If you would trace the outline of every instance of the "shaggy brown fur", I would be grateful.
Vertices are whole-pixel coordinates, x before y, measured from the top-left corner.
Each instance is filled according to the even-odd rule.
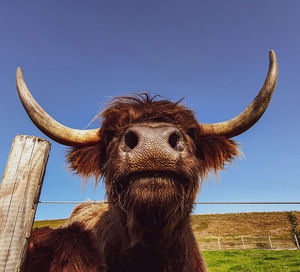
[[[97,183],[104,176],[109,204],[105,206],[82,204],[73,211],[69,223],[57,230],[42,230],[42,235],[33,232],[24,271],[97,271],[118,272],[122,271],[169,272],[207,272],[205,263],[199,250],[190,225],[190,215],[199,187],[199,179],[203,180],[209,171],[216,172],[232,161],[239,153],[237,143],[224,137],[202,137],[199,125],[192,111],[182,105],[165,100],[157,100],[144,93],[130,97],[120,97],[113,99],[107,108],[99,115],[102,125],[99,132],[101,140],[97,145],[71,149],[66,157],[71,169],[85,180],[89,177],[94,177]],[[130,153],[123,151],[125,132],[141,127],[150,131],[154,128],[175,130],[182,143],[181,150],[172,157],[157,145],[143,147],[134,156],[134,150]],[[33,270],[34,265],[41,269]]]
[[[57,272],[61,271],[66,272],[96,272],[103,271],[101,263],[101,259],[97,253],[95,242],[94,242],[90,233],[84,230],[80,223],[75,223],[67,228],[60,228],[56,230],[52,230],[46,227],[33,231],[30,240],[27,257],[23,265],[23,271],[38,272],[48,271],[51,272]]]

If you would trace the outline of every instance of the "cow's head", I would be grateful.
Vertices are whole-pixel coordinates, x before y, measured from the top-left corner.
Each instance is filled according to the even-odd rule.
[[[72,147],[67,156],[67,160],[72,170],[85,178],[93,176],[98,180],[102,175],[105,179],[108,199],[112,208],[126,216],[128,225],[132,232],[137,233],[139,228],[135,223],[138,222],[148,229],[162,228],[168,230],[189,215],[199,187],[199,177],[203,178],[210,170],[216,172],[232,161],[235,156],[239,154],[237,142],[229,139],[244,132],[257,122],[268,106],[275,88],[278,70],[275,52],[271,51],[269,71],[265,82],[259,93],[249,106],[240,114],[234,118],[224,122],[211,124],[199,123],[191,110],[180,104],[150,96],[145,93],[127,97],[120,97],[113,99],[107,108],[99,115],[101,122],[101,129],[85,130],[77,130],[65,127],[53,119],[38,105],[29,92],[23,79],[21,68],[17,69],[17,88],[22,102],[31,119],[41,131],[57,142]]]

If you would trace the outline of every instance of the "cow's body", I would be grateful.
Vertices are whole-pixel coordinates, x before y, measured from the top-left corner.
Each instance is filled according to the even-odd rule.
[[[37,229],[33,231],[24,270],[22,271],[39,272],[47,271],[52,272],[72,272],[76,271],[87,272],[98,272],[107,271],[112,272],[141,271],[150,272],[154,271],[173,272],[207,271],[205,267],[205,263],[202,257],[199,253],[197,244],[189,225],[184,227],[184,230],[174,230],[174,233],[169,233],[167,241],[163,241],[161,235],[158,235],[149,233],[149,244],[142,244],[130,245],[130,237],[124,231],[126,227],[121,227],[123,223],[117,221],[114,214],[106,206],[95,204],[84,204],[78,206],[73,212],[69,221],[66,225],[54,230],[47,228]],[[168,242],[172,239],[172,243]]]

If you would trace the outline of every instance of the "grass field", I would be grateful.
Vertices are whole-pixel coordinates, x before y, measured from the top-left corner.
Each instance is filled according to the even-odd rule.
[[[207,251],[203,252],[203,254],[210,272],[300,272],[300,250],[283,250],[279,251],[263,250],[236,250],[232,251]]]

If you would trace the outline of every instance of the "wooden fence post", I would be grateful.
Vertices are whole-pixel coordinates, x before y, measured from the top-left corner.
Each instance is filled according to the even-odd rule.
[[[217,237],[218,242],[218,246],[219,250],[221,250],[221,246],[220,237]]]
[[[243,249],[245,250],[245,245],[243,236],[241,237]]]
[[[295,239],[296,243],[297,249],[300,249],[300,247],[298,239],[296,234],[294,234]]]
[[[272,239],[271,241],[271,236],[268,236],[270,247],[273,251]]]
[[[50,149],[50,143],[43,139],[32,136],[24,136],[20,135],[15,137],[10,152],[6,168],[0,186],[0,272],[11,272],[20,271],[20,267],[26,250],[28,238],[29,238],[39,198],[45,170]]]

